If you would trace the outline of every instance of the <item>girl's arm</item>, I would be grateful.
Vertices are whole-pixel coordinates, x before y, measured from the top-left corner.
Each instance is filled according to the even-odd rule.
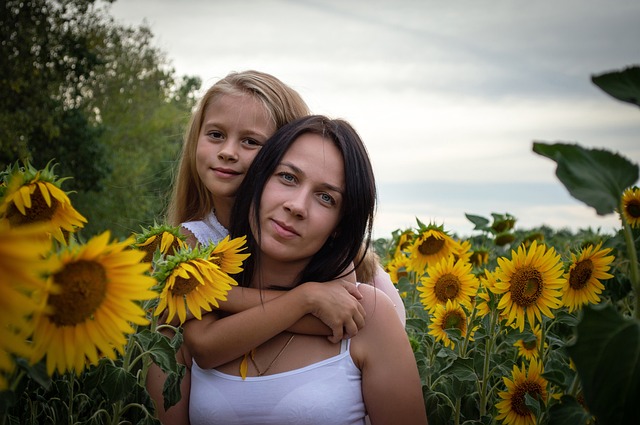
[[[347,297],[344,290],[358,300],[362,297],[355,284],[356,280],[355,272],[351,272],[342,279],[337,279],[322,284],[327,292],[316,292],[318,298],[314,300],[315,306],[310,314],[302,316],[286,330],[294,333],[314,335],[326,335],[330,341],[337,342],[346,337],[354,336],[364,325],[364,311],[360,305]],[[226,301],[220,301],[217,309],[229,313],[237,313],[262,304],[281,296],[284,292],[275,290],[263,290],[241,287],[232,287],[228,293]],[[199,242],[193,233],[182,226],[181,231],[186,237],[186,243],[192,247],[196,246]],[[194,318],[192,313],[188,312],[187,321]],[[307,282],[307,286],[321,284],[317,282]],[[171,324],[175,326],[179,325],[177,317]],[[203,316],[208,312],[200,311]]]
[[[361,299],[361,294],[354,283],[343,279],[339,279],[324,283],[314,282],[308,282],[300,286],[316,295],[312,300],[314,306],[311,313],[303,316],[286,330],[294,333],[316,335],[327,335],[332,342],[337,342],[346,337],[354,336],[364,325],[364,310],[360,304],[352,301]],[[287,291],[267,290],[260,290],[252,288],[234,287],[228,292],[226,301],[221,301],[219,309],[227,313],[237,313],[275,299],[283,295]]]
[[[360,303],[342,287],[328,287],[326,283],[307,283],[283,292],[277,297],[258,305],[228,316],[220,317],[217,313],[204,315],[202,320],[191,320],[184,324],[184,343],[199,366],[203,368],[213,368],[238,358],[278,334],[288,329],[305,315],[318,314],[317,307],[318,299],[324,299],[326,303],[338,302],[344,305],[347,310],[359,312],[344,325],[348,332],[354,332],[364,324],[364,310]],[[335,296],[341,292],[341,296]]]
[[[352,341],[351,352],[354,360],[362,372],[362,387],[365,404],[372,425],[402,424],[425,425],[427,421],[421,382],[414,355],[405,331],[390,299],[382,292],[370,286],[359,285],[363,296],[363,304],[367,313],[367,325]]]

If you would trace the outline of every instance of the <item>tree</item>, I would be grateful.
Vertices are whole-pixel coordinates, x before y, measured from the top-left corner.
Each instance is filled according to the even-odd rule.
[[[19,159],[29,159],[39,168],[53,158],[60,165],[56,170],[60,176],[72,176],[63,189],[76,191],[72,202],[90,220],[82,235],[89,236],[109,228],[118,236],[125,236],[158,219],[164,208],[173,168],[181,146],[182,135],[195,100],[194,95],[201,81],[193,77],[178,78],[163,53],[152,45],[153,35],[147,27],[133,28],[120,25],[94,0],[8,0],[1,12],[0,23],[3,39],[0,52],[7,58],[0,66],[0,166],[5,167]]]

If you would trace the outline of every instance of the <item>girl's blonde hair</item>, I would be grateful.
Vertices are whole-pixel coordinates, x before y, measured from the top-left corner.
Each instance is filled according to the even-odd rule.
[[[296,119],[310,114],[308,107],[297,92],[272,75],[252,70],[240,72],[232,72],[209,88],[202,98],[192,116],[185,135],[182,150],[170,200],[168,205],[166,218],[169,225],[176,226],[186,221],[201,220],[213,209],[213,201],[212,196],[198,176],[196,168],[196,149],[200,131],[206,110],[212,101],[223,95],[248,95],[253,97],[264,105],[265,110],[277,129]]]

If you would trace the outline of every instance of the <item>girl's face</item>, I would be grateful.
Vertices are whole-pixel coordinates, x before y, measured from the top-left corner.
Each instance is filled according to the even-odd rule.
[[[199,177],[213,196],[214,200],[224,198],[234,199],[239,186],[244,178],[246,172],[259,150],[276,129],[262,103],[248,95],[222,95],[211,102],[205,111],[196,149],[196,167]]]
[[[340,220],[345,186],[343,156],[333,142],[319,135],[307,133],[300,136],[287,151],[264,187],[259,214],[261,233],[261,259],[285,262],[290,266],[297,263],[301,270],[334,232]]]

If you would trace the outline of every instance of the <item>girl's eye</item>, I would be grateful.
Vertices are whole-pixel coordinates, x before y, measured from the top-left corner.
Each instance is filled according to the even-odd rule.
[[[246,139],[242,142],[246,145],[252,148],[260,147],[264,146],[262,145],[264,144],[254,139]]]
[[[223,134],[221,132],[217,131],[210,131],[208,134],[209,137],[213,139],[221,139],[223,138]]]

